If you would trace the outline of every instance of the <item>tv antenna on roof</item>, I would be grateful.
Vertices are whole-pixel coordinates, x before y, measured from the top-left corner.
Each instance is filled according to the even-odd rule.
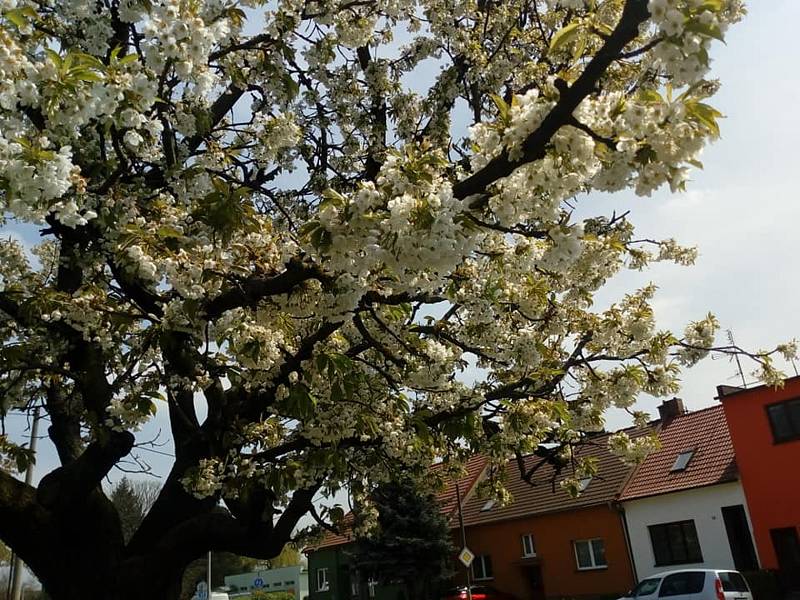
[[[742,382],[742,387],[747,388],[747,384],[741,362],[738,354],[736,351],[736,345],[733,334],[731,329],[726,329],[726,336],[730,346],[734,351],[729,360],[735,360],[739,377]],[[712,360],[723,357],[719,355],[714,355],[712,352]],[[734,374],[731,378],[737,377]]]

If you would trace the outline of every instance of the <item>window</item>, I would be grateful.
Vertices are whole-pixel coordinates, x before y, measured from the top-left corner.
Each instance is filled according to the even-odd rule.
[[[691,594],[696,594],[702,592],[705,580],[705,572],[683,572],[666,576],[663,581],[660,590],[659,597],[664,597]]]
[[[493,578],[491,559],[490,555],[479,555],[481,556],[476,556],[472,563],[473,580],[484,580]]]
[[[585,491],[591,482],[592,481],[592,477],[588,477],[579,480],[577,488],[578,492],[582,492]]]
[[[743,576],[737,572],[718,572],[717,575],[722,583],[723,591],[730,592],[741,592],[748,593],[750,590]]]
[[[574,542],[574,547],[577,565],[579,570],[606,568],[607,564],[605,553],[604,543],[601,538],[585,540],[578,540]]]
[[[688,521],[675,522],[648,526],[654,553],[656,566],[696,563],[703,561],[702,554],[693,519]]]
[[[671,472],[675,472],[684,471],[688,465],[694,454],[694,449],[686,451],[679,454],[676,459],[671,469]]]
[[[375,598],[376,594],[376,587],[378,583],[376,579],[370,578],[367,583],[368,589],[368,594],[369,598]]]
[[[481,512],[483,512],[491,510],[494,506],[497,500],[493,499],[489,499],[481,508]]]
[[[522,543],[523,557],[532,557],[536,556],[535,548],[533,539],[532,534],[525,534],[521,536]]]
[[[659,588],[660,579],[655,579],[647,579],[640,582],[632,592],[632,596],[634,597],[644,596],[653,594]]]
[[[351,581],[351,596],[354,597],[358,597],[359,595],[359,580],[354,577]]]
[[[317,591],[329,591],[328,568],[320,568],[316,570],[317,580]]]
[[[773,404],[766,407],[769,420],[773,435],[774,442],[777,443],[800,439],[800,398],[797,398],[777,404]]]

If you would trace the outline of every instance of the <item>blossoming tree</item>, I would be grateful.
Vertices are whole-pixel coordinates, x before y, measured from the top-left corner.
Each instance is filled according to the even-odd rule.
[[[709,48],[744,11],[735,0],[0,0],[0,201],[5,221],[40,230],[42,244],[28,249],[13,239],[0,240],[1,413],[42,408],[60,464],[33,488],[12,475],[32,456],[13,436],[0,436],[0,535],[32,568],[53,598],[174,598],[184,565],[211,548],[265,559],[278,554],[305,514],[329,522],[337,513],[316,508],[314,498],[346,486],[368,511],[368,491],[393,473],[421,474],[433,459],[483,451],[497,464],[532,451],[561,454],[602,425],[605,408],[632,408],[638,393],[672,394],[681,367],[695,364],[714,343],[714,317],[691,323],[681,335],[655,329],[649,286],[604,310],[592,309],[593,294],[616,272],[661,259],[691,264],[695,253],[669,240],[639,240],[625,215],[574,216],[593,213],[588,192],[633,189],[642,196],[665,184],[680,190],[703,145],[718,135],[717,112],[707,101],[718,85],[706,79]],[[160,495],[129,543],[124,543],[118,517],[99,483],[133,448],[136,431],[160,406],[168,415],[176,458]],[[615,435],[611,450],[634,459],[647,444]],[[752,354],[764,380],[777,380],[770,353]],[[457,133],[464,120],[472,122],[468,136]]]

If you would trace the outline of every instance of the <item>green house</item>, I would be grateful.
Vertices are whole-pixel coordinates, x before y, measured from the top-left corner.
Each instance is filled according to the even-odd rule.
[[[401,585],[381,585],[372,581],[365,580],[351,567],[349,550],[353,544],[346,543],[337,545],[318,547],[308,553],[309,595],[308,600],[405,600]]]

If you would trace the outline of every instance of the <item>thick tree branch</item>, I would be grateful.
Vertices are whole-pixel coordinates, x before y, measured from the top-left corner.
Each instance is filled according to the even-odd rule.
[[[70,398],[65,398],[61,386],[54,384],[49,384],[46,391],[46,407],[52,423],[48,429],[48,434],[56,449],[62,465],[69,464],[78,458],[83,450],[83,444],[80,434],[80,419],[76,412],[70,409]]]
[[[237,83],[231,83],[225,92],[220,95],[214,102],[209,110],[209,115],[210,127],[208,127],[208,133],[213,130],[244,94],[246,90]],[[188,155],[192,155],[206,139],[207,133],[203,134],[199,133],[188,138],[184,142]]]
[[[455,184],[452,191],[455,197],[462,199],[478,194],[484,194],[489,186],[498,180],[509,175],[519,166],[543,158],[545,154],[547,145],[558,130],[568,122],[576,108],[594,89],[612,62],[617,59],[624,47],[637,37],[640,24],[648,18],[647,0],[627,0],[620,20],[615,29],[575,82],[561,92],[560,99],[536,130],[522,144],[522,157],[518,160],[511,160],[507,151],[494,158],[484,167],[469,177]]]
[[[371,102],[370,111],[371,129],[366,161],[365,160],[364,178],[369,181],[375,181],[381,169],[383,156],[386,148],[387,118],[387,107],[384,95],[375,89],[369,82],[371,77],[372,60],[368,46],[362,46],[357,49],[357,55],[361,69],[364,73],[370,88]]]
[[[37,499],[44,507],[59,511],[68,510],[80,503],[94,490],[98,488],[103,479],[119,460],[128,454],[133,446],[136,437],[129,431],[122,432],[112,431],[102,439],[91,443],[82,454],[70,463],[56,469],[44,477],[38,486]]]
[[[318,267],[306,264],[301,259],[292,259],[286,266],[286,271],[270,277],[260,276],[253,277],[237,282],[208,303],[205,308],[205,314],[209,320],[215,319],[228,310],[241,307],[254,307],[262,300],[270,296],[282,294],[289,294],[304,282],[313,279],[323,282],[328,282],[329,278]]]
[[[0,538],[5,542],[33,568],[45,558],[43,551],[46,543],[46,524],[49,518],[49,513],[36,500],[36,489],[15,478],[7,472],[0,470]],[[36,531],[41,535],[31,535]]]

